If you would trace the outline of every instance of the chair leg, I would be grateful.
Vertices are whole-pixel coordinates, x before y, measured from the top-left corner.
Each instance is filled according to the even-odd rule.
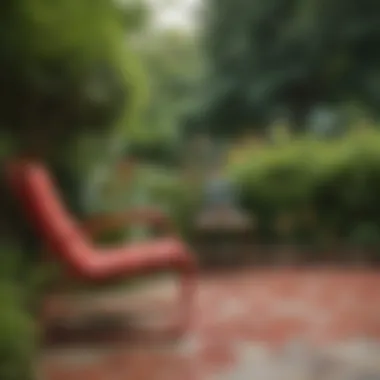
[[[189,329],[192,325],[194,321],[194,310],[195,310],[194,306],[196,291],[197,281],[197,277],[195,272],[188,274],[182,278],[181,284],[182,290],[182,306],[180,303],[182,310],[181,309],[182,317],[182,327],[184,332]]]
[[[161,330],[161,332],[157,332],[157,336],[160,339],[178,339],[185,335],[188,332],[192,325],[194,320],[194,304],[197,286],[197,277],[198,272],[195,264],[189,264],[189,265],[180,269],[179,289],[175,315],[174,321]],[[47,329],[50,325],[49,316],[49,308],[43,307],[40,316],[40,321],[43,328]],[[138,331],[137,336],[146,336],[150,339],[151,334],[155,340],[156,333],[147,331]]]
[[[169,328],[169,335],[173,336],[173,338],[179,338],[186,334],[189,330],[193,324],[195,315],[194,314],[194,307],[197,284],[197,271],[194,265],[193,267],[181,272],[180,275],[179,292],[178,307],[178,312],[176,320],[174,325]]]

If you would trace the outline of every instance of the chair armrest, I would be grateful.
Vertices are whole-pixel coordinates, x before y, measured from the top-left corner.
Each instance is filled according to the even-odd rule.
[[[143,224],[152,226],[169,233],[174,231],[174,229],[170,219],[166,214],[159,210],[154,208],[138,208],[120,212],[99,214],[90,218],[82,224],[84,231],[91,236],[95,236],[98,234],[134,224]]]

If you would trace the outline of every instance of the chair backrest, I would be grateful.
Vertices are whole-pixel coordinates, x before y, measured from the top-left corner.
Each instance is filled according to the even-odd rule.
[[[65,208],[55,187],[54,183],[47,170],[41,163],[27,162],[14,162],[9,165],[8,170],[8,176],[11,188],[21,203],[21,205],[30,221],[39,233],[49,249],[52,251],[71,266],[76,267],[82,264],[87,260],[86,256],[91,252],[91,245],[82,231],[74,219]]]

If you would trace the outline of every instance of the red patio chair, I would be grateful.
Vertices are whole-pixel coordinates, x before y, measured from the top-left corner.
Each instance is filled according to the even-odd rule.
[[[12,162],[8,167],[9,178],[12,191],[16,194],[29,219],[34,225],[49,250],[57,255],[61,262],[67,266],[71,273],[83,280],[94,282],[102,282],[132,275],[139,275],[166,270],[178,271],[181,275],[180,308],[181,314],[180,331],[184,331],[188,325],[194,291],[196,267],[195,261],[188,248],[176,237],[157,238],[149,242],[141,242],[115,248],[95,247],[90,238],[64,207],[57,192],[52,179],[44,165],[37,162]],[[136,212],[121,214],[115,219],[118,223],[125,222],[133,222],[133,216],[138,217],[139,221],[156,222],[160,221],[156,214],[152,215],[145,211],[141,213]],[[90,224],[89,230],[99,230],[100,224],[95,222]]]

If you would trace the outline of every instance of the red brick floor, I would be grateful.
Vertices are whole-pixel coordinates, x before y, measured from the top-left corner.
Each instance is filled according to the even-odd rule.
[[[165,340],[151,342],[125,339],[117,342],[112,340],[98,344],[94,341],[68,342],[60,347],[56,344],[46,347],[40,365],[45,380],[186,380],[221,379],[248,380],[252,378],[285,379],[282,368],[278,377],[259,375],[263,373],[255,363],[264,363],[267,353],[277,355],[291,345],[301,347],[299,355],[308,348],[322,351],[341,343],[363,340],[380,343],[380,274],[374,271],[313,269],[307,270],[283,270],[260,271],[248,270],[231,274],[205,275],[199,279],[199,289],[195,305],[195,320],[187,335],[175,341]],[[57,301],[54,307],[60,306],[60,313],[65,309],[65,315],[101,311],[116,309],[124,309],[126,318],[129,311],[139,311],[151,315],[157,315],[144,309],[148,307],[168,312],[169,303],[166,299],[169,292],[167,284],[162,282],[151,285],[150,289],[108,295],[97,299],[92,297],[86,302],[82,300],[78,303]],[[268,360],[266,367],[273,367]]]

